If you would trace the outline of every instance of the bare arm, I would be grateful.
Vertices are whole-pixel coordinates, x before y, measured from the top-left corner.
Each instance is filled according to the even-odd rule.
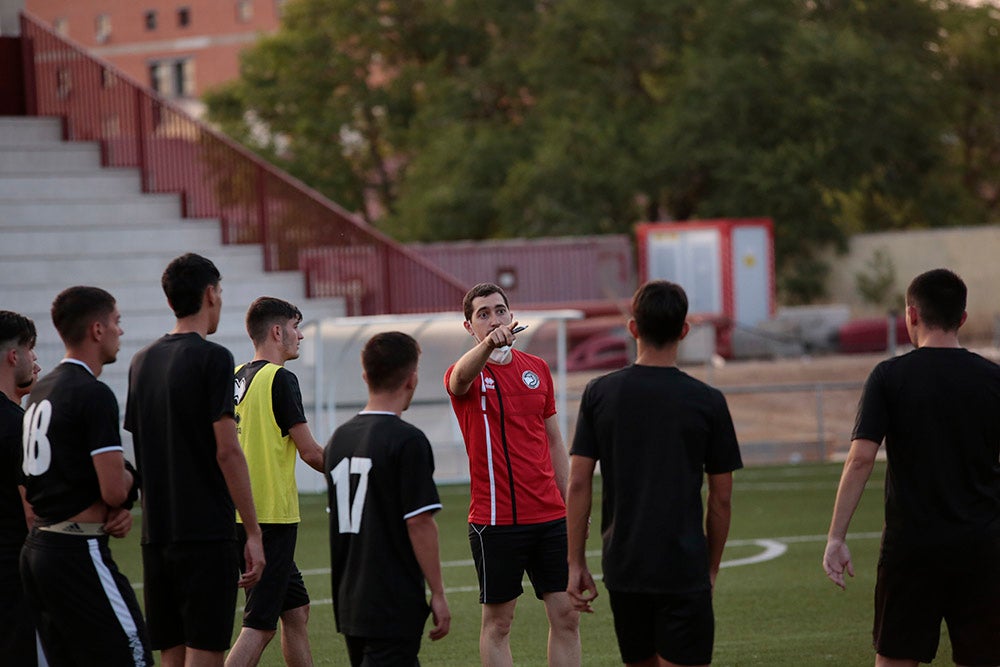
[[[99,482],[102,501],[111,508],[117,508],[125,503],[129,495],[133,482],[132,474],[124,468],[124,457],[121,451],[116,450],[99,453],[91,457]]]
[[[324,463],[324,454],[323,449],[314,438],[307,423],[303,422],[289,428],[289,433],[302,460],[315,470],[322,473],[325,472],[323,467]]]
[[[252,587],[259,579],[264,566],[264,559],[260,529],[256,516],[248,470],[245,457],[239,443],[235,422],[231,417],[226,416],[213,423],[217,451],[216,456],[217,462],[222,472],[231,497],[241,517],[247,537],[247,542],[244,552],[246,568],[240,582],[241,587]]]
[[[546,433],[548,441],[553,470],[555,474],[555,481],[560,493],[565,501],[567,497],[567,486],[569,474],[569,456],[562,439],[558,423],[558,415],[552,415],[545,420]]]
[[[432,512],[427,511],[406,519],[407,530],[414,553],[431,593],[431,600],[430,604],[435,626],[429,632],[430,639],[437,641],[447,635],[450,629],[451,614],[446,599],[440,562],[437,525]]]
[[[567,530],[569,574],[567,592],[576,610],[584,612],[592,612],[591,604],[598,594],[595,582],[588,568],[586,558],[586,542],[592,503],[592,482],[597,460],[582,456],[572,456],[570,466],[567,503]]]
[[[496,328],[480,342],[459,358],[455,365],[449,378],[448,387],[450,394],[457,396],[461,396],[467,393],[485,366],[493,350],[504,345],[511,345],[516,338],[510,331],[518,325],[517,321],[513,321],[508,325],[502,325]]]
[[[823,561],[823,565],[827,575],[838,587],[845,588],[844,572],[854,576],[852,559],[845,541],[848,528],[874,466],[879,444],[867,439],[854,439],[844,466],[837,493]]]
[[[731,472],[708,475],[708,489],[706,519],[706,534],[709,557],[709,569],[710,579],[713,589],[720,566],[722,557],[730,526],[733,477]]]

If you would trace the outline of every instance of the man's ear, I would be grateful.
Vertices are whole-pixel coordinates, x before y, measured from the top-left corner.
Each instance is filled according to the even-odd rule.
[[[916,307],[908,304],[905,308],[905,314],[906,320],[910,325],[915,326],[919,323],[919,313]],[[964,321],[964,314],[963,316],[963,323]]]
[[[638,340],[639,336],[638,335],[637,323],[636,323],[635,319],[630,317],[627,322],[626,326],[629,333],[634,339]]]
[[[475,334],[472,329],[471,324],[467,319],[463,324],[467,332],[468,332],[475,337]]]
[[[11,366],[16,366],[17,362],[17,357],[18,353],[16,347],[12,347],[4,354],[4,359],[6,363]]]
[[[203,306],[212,307],[214,306],[218,298],[217,285],[208,285],[203,294]]]
[[[686,319],[683,324],[681,332],[678,341],[683,340],[688,334],[690,330],[690,324]]]
[[[270,331],[272,340],[280,342],[282,338],[282,325],[277,323],[272,326]]]

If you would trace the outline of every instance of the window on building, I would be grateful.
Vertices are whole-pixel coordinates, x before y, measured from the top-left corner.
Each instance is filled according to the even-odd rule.
[[[237,0],[236,7],[236,17],[239,22],[249,22],[253,19],[254,13],[253,0]]]
[[[56,33],[63,36],[68,36],[69,26],[68,19],[64,17],[58,17],[53,22],[53,28]]]
[[[112,30],[111,21],[111,16],[108,14],[99,14],[95,20],[95,38],[98,43],[105,43],[110,39]]]
[[[167,98],[186,98],[194,96],[195,86],[195,77],[194,60],[190,58],[175,59],[155,61],[149,64],[150,84],[155,91]]]
[[[182,7],[177,10],[177,17],[178,27],[182,28],[187,27],[191,24],[191,9],[188,7]]]
[[[146,31],[152,31],[156,30],[157,26],[157,20],[158,16],[156,10],[149,10],[144,13],[144,23]]]

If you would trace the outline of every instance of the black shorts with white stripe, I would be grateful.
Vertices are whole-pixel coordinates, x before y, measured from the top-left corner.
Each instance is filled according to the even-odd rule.
[[[51,667],[80,664],[143,667],[153,664],[145,623],[134,592],[127,578],[119,572],[110,552],[107,536],[91,537],[35,530],[28,537],[22,551],[20,565],[25,591],[47,659]]]

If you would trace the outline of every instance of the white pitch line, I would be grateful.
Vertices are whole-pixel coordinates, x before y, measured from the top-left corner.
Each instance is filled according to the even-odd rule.
[[[768,561],[782,556],[787,550],[788,545],[794,543],[825,542],[827,535],[808,535],[767,538],[732,540],[727,541],[727,546],[739,547],[746,546],[757,546],[763,548],[760,553],[752,556],[724,561],[719,566],[724,568],[750,565]],[[470,559],[442,561],[442,568],[463,567],[472,567],[475,563]],[[876,539],[881,537],[881,532],[867,532],[863,533],[848,533],[847,540]],[[313,568],[299,571],[304,576],[328,575],[331,568]],[[446,593],[479,592],[478,586],[446,587]],[[597,557],[601,555],[601,550],[588,550],[586,556]],[[330,599],[312,600],[313,604],[333,603]],[[133,589],[140,590],[143,586],[142,582],[132,583]],[[600,573],[594,573],[594,579],[599,581],[603,578]],[[526,580],[524,586],[531,584]]]

